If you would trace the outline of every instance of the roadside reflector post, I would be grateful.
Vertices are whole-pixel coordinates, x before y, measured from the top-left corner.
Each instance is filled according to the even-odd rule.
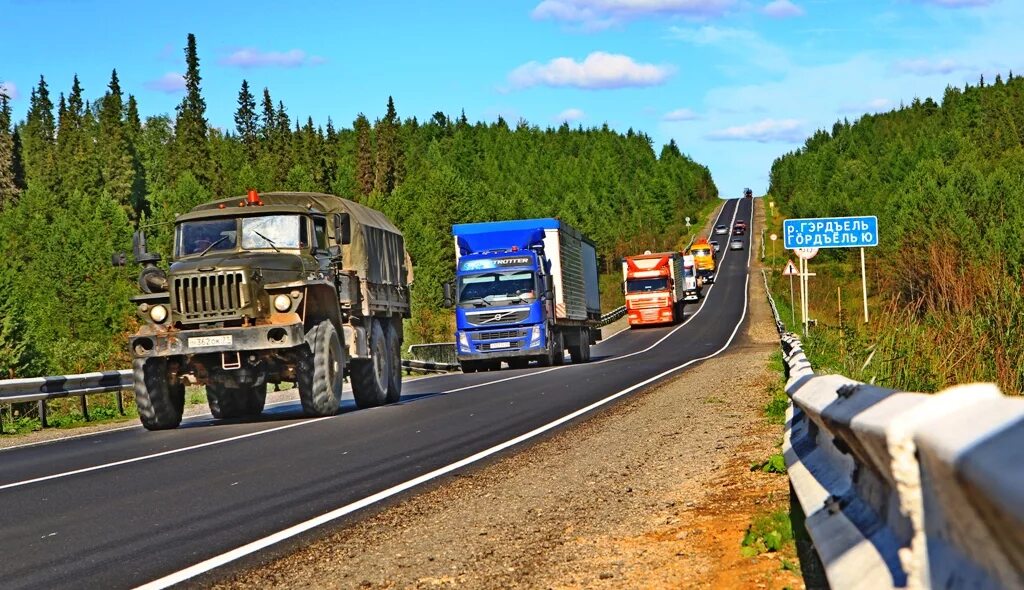
[[[41,427],[44,428],[48,427],[47,416],[47,406],[45,398],[38,401],[39,416]]]
[[[795,313],[796,309],[796,302],[794,294],[794,289],[793,276],[794,275],[790,274],[789,279],[790,279],[791,293],[791,300],[792,322],[794,325],[796,321],[795,317],[796,317]]]
[[[865,263],[865,250],[862,246],[860,249],[860,256],[862,279],[863,306],[864,308],[864,323],[869,323],[869,314],[867,300],[866,266]]]

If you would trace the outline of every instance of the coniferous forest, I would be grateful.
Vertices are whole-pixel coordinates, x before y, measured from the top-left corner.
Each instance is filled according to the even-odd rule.
[[[940,105],[930,98],[916,101],[891,112],[835,123],[831,133],[819,130],[801,149],[777,159],[772,169],[770,193],[787,217],[878,215],[880,244],[869,253],[879,314],[865,332],[847,336],[843,345],[850,357],[844,374],[865,380],[877,378],[887,386],[927,392],[960,382],[995,381],[1008,393],[1024,392],[1024,294],[1021,287],[1024,270],[1024,80],[1011,74],[1005,82],[999,75],[990,83],[947,88]],[[835,250],[815,259],[849,261],[859,286],[857,251]]]
[[[689,159],[673,141],[656,152],[648,135],[630,130],[623,134],[607,128],[541,128],[524,121],[475,122],[439,110],[426,120],[400,116],[390,96],[380,117],[358,115],[350,126],[298,117],[266,88],[258,89],[241,80],[237,96],[204,97],[196,39],[190,34],[186,49],[185,94],[175,113],[142,117],[136,98],[121,89],[115,69],[105,89],[85,89],[76,77],[59,90],[41,75],[31,93],[28,113],[16,120],[7,97],[0,95],[0,322],[0,376],[29,376],[126,368],[125,336],[136,327],[130,296],[136,292],[137,267],[115,268],[109,261],[113,251],[131,251],[131,233],[142,226],[149,236],[150,249],[162,253],[167,264],[174,216],[212,198],[243,194],[247,189],[321,191],[349,198],[383,211],[403,230],[414,265],[414,316],[406,330],[411,341],[449,340],[449,310],[441,308],[442,284],[453,276],[451,223],[557,215],[596,241],[605,272],[616,272],[616,259],[637,249],[675,247],[686,218],[718,195],[708,169]],[[206,100],[237,102],[233,128],[218,130],[206,118]]]

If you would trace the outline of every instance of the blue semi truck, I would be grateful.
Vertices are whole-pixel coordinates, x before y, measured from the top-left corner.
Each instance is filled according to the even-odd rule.
[[[590,346],[600,339],[600,300],[596,251],[593,243],[562,221],[548,218],[453,225],[456,253],[456,279],[444,289],[446,302],[455,306],[457,355],[464,373],[499,369],[504,361],[511,368],[524,368],[532,360],[543,366],[563,364],[566,350],[575,364],[590,360]]]

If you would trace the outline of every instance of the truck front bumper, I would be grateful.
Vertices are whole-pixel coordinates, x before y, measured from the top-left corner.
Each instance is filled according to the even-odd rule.
[[[301,323],[282,325],[261,325],[248,327],[195,329],[149,334],[139,334],[131,337],[129,343],[133,358],[148,358],[174,356],[189,356],[203,354],[275,349],[289,349],[304,343],[304,329]]]

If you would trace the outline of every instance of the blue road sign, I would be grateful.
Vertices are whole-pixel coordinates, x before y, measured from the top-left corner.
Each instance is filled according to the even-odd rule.
[[[878,245],[878,224],[876,216],[858,216],[854,217],[784,219],[783,227],[784,249],[804,248],[844,248],[873,247]]]

